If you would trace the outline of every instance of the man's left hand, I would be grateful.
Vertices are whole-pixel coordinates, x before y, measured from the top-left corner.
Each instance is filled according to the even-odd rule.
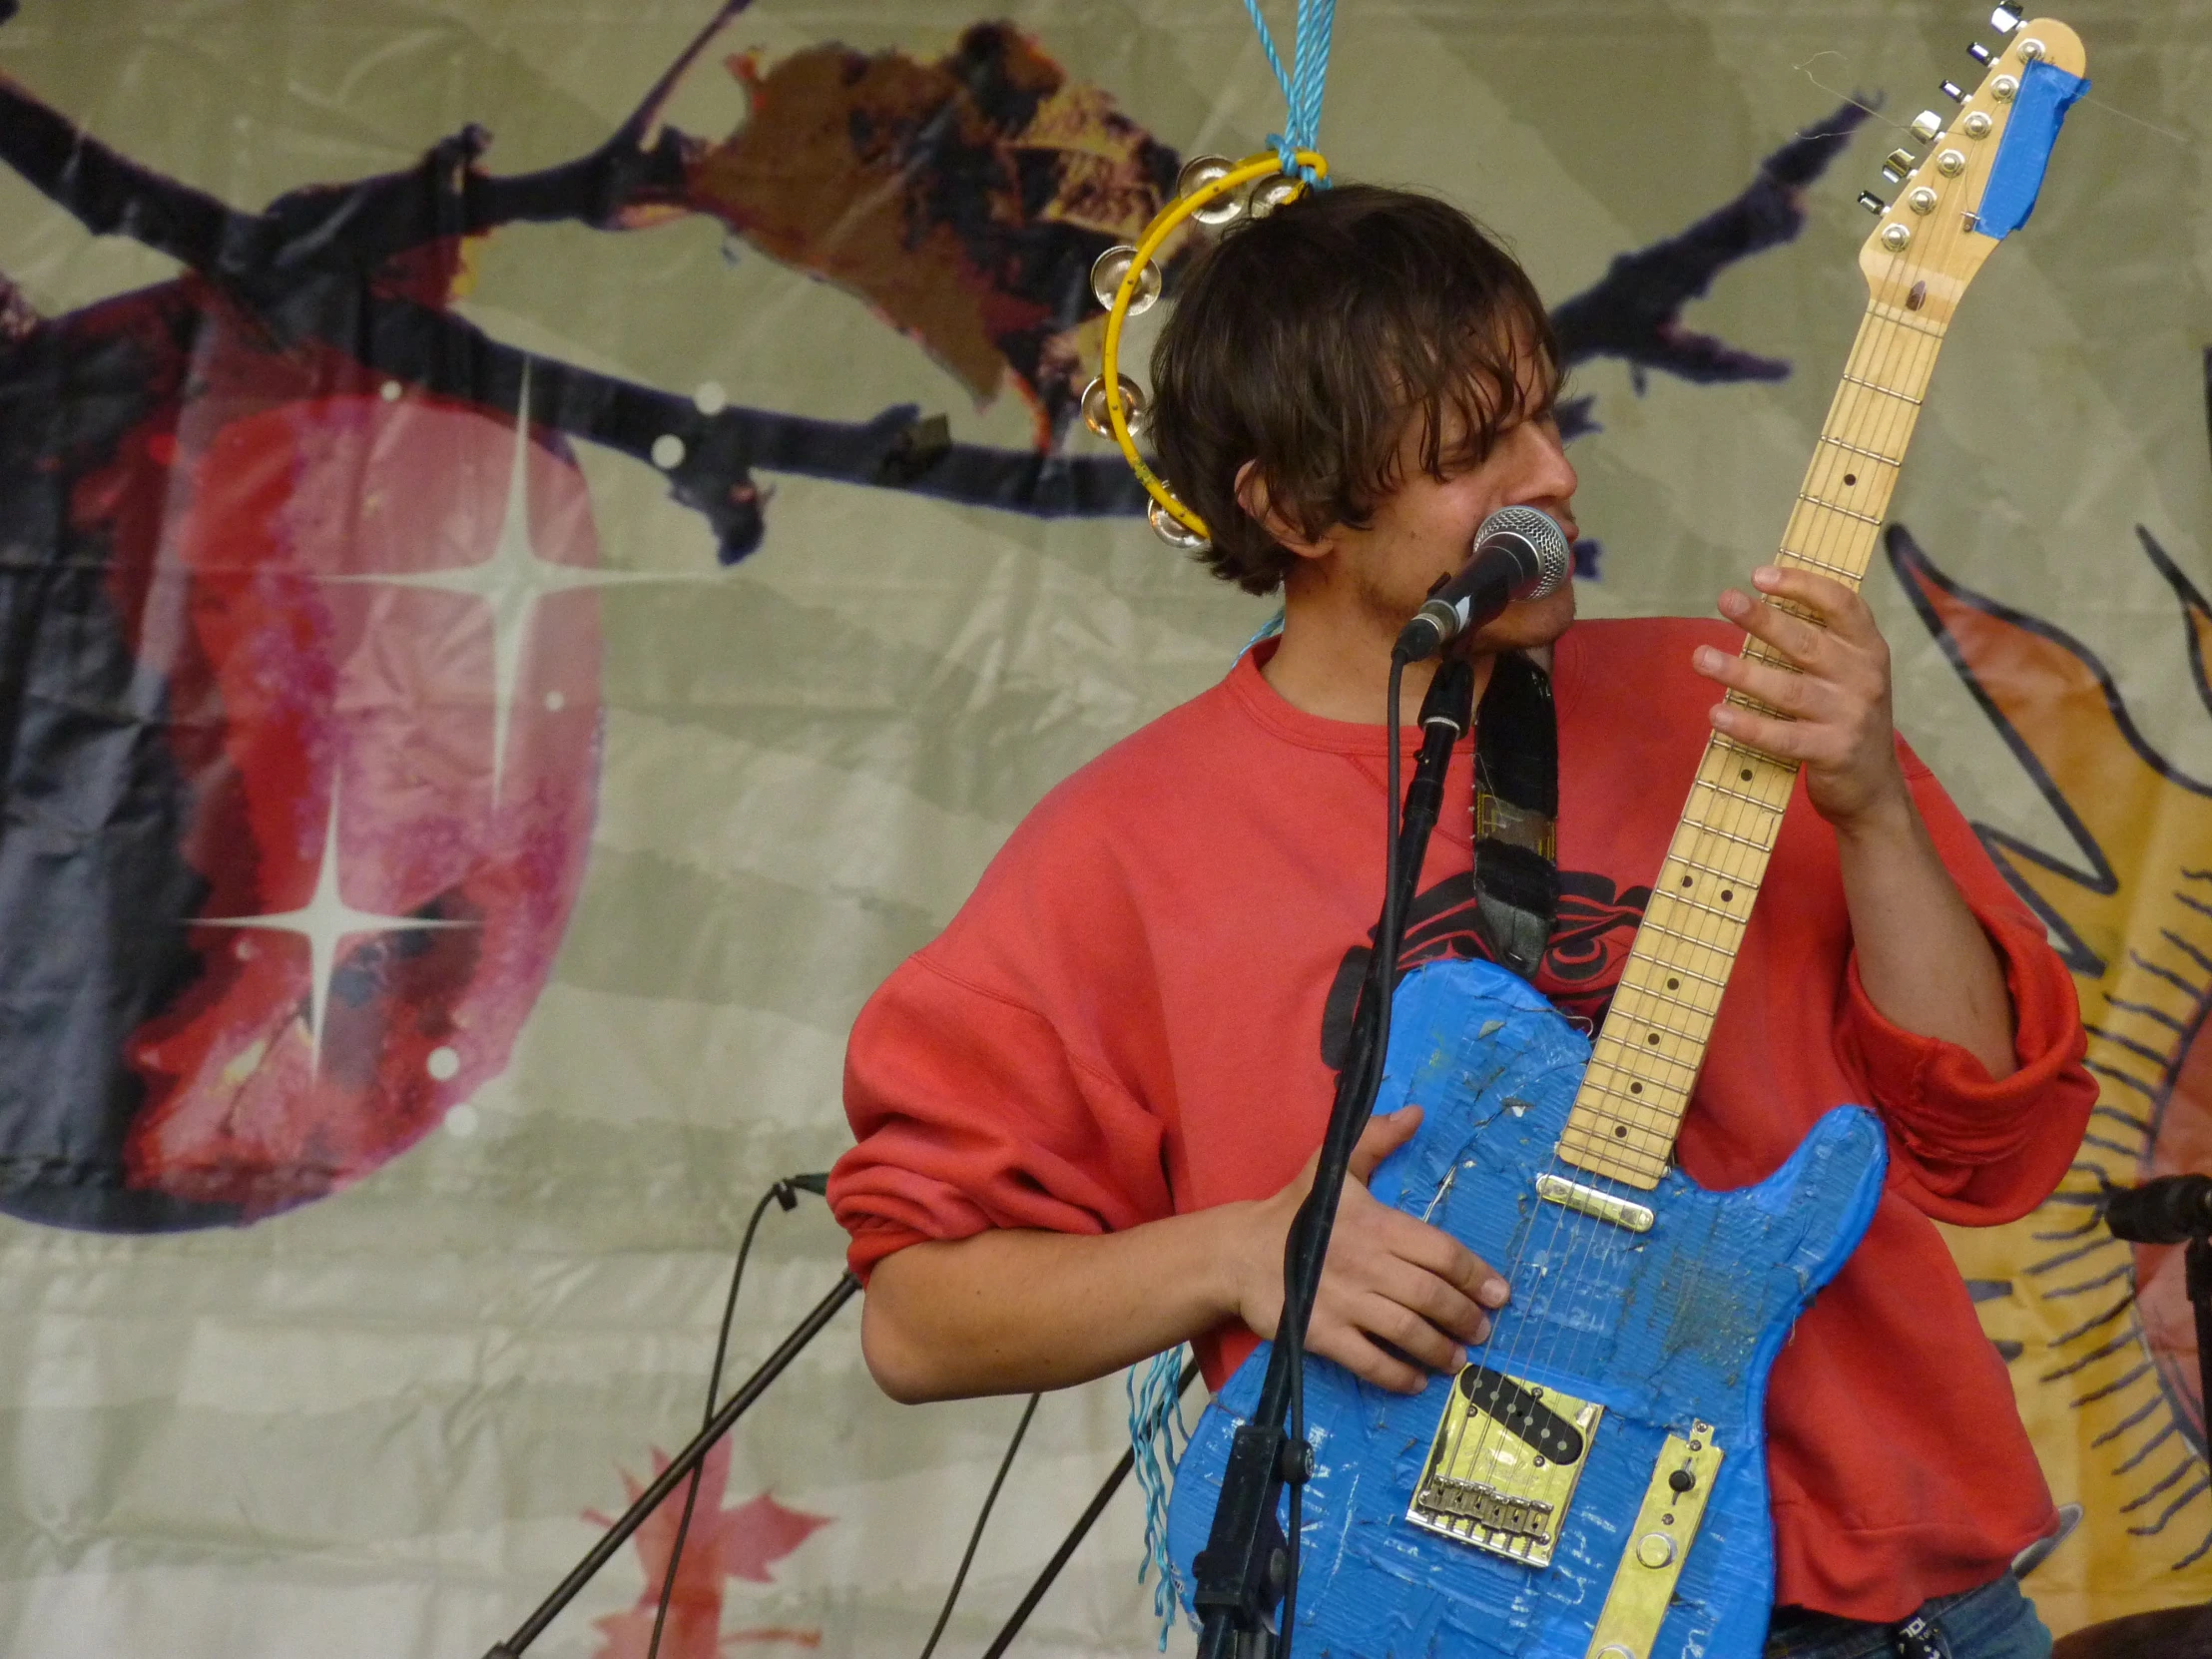
[[[1832,824],[1844,828],[1909,798],[1897,754],[1892,716],[1889,650],[1870,609],[1857,590],[1812,571],[1763,566],[1752,577],[1764,600],[1731,588],[1720,596],[1719,610],[1759,642],[1744,657],[1701,646],[1693,657],[1697,672],[1789,718],[1724,701],[1710,712],[1716,730],[1756,750],[1802,764],[1812,805]]]

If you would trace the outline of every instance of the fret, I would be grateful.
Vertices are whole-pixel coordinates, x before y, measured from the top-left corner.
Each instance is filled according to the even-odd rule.
[[[1902,457],[1895,457],[1850,443],[1823,432],[1818,441],[1877,462],[1895,469],[1902,467]]]
[[[1630,1165],[1655,1165],[1662,1172],[1676,1124],[1626,1125],[1632,1133],[1626,1136],[1610,1133],[1610,1127],[1619,1121],[1600,1117],[1599,1122],[1608,1126],[1604,1130],[1570,1119],[1562,1136],[1562,1147],[1568,1146],[1569,1137],[1579,1137],[1583,1143],[1582,1150],[1591,1156],[1617,1160]]]
[[[1665,1160],[1647,1158],[1635,1162],[1619,1157],[1611,1145],[1600,1143],[1585,1149],[1578,1149],[1578,1155],[1568,1161],[1589,1172],[1646,1188],[1656,1186],[1666,1171]]]
[[[1741,927],[1746,919],[1734,911],[1700,902],[1670,891],[1655,891],[1651,902],[1655,903],[1662,899],[1732,921]]]
[[[1700,779],[1696,787],[1746,804],[1762,811],[1777,814],[1783,813],[1786,809],[1783,805],[1715,781]]]
[[[1717,735],[1709,741],[1712,747],[1740,757],[1747,761],[1762,763],[1768,766],[1785,770],[1793,779],[1797,769],[1795,764],[1767,754],[1729,738]]]
[[[1582,1093],[1593,1095],[1602,1095],[1624,1101],[1637,1116],[1627,1119],[1612,1117],[1593,1106],[1577,1106],[1569,1119],[1587,1112],[1593,1115],[1608,1117],[1610,1121],[1638,1122],[1644,1115],[1655,1115],[1659,1117],[1680,1116],[1674,1109],[1662,1103],[1655,1105],[1644,1100],[1641,1096],[1631,1097],[1586,1077]],[[1653,1088],[1672,1088],[1654,1083]]]
[[[1700,830],[1757,850],[1763,854],[1772,851],[1772,841],[1754,839],[1737,834],[1702,822],[1689,820],[1686,812],[1685,823]],[[1718,786],[1704,785],[1705,789],[1714,789]]]
[[[1900,400],[1918,408],[1923,404],[1921,398],[1880,383],[1846,373],[1841,377],[1845,382],[1861,386]]]
[[[1628,1048],[1623,1041],[1616,1041],[1616,1046],[1622,1054],[1634,1053],[1640,1061],[1655,1062],[1670,1066],[1686,1075],[1685,1090],[1693,1083],[1702,1060],[1702,1044],[1697,1059],[1687,1062],[1669,1053],[1662,1047],[1655,1044],[1633,1049]],[[1623,1064],[1619,1059],[1602,1059],[1604,1050],[1593,1050],[1592,1068],[1603,1062],[1614,1071],[1633,1075],[1635,1067]]]
[[[1674,941],[1675,946],[1686,946],[1707,952],[1720,959],[1706,964],[1703,972],[1713,974],[1711,982],[1724,987],[1733,963],[1733,948],[1699,939],[1653,920],[1647,915],[1640,928],[1637,949],[1644,949],[1642,934],[1648,931],[1656,938]],[[1651,947],[1652,951],[1666,950],[1669,946],[1656,944]],[[1670,961],[1670,966],[1680,966],[1678,957]]]
[[[1737,707],[1744,708],[1768,717],[1789,722],[1795,718],[1776,707],[1746,692],[1731,689],[1724,694],[1724,701]]]
[[[1747,645],[1742,654],[1743,658],[1748,661],[1778,668],[1791,673],[1803,673],[1802,667],[1788,657],[1776,654],[1774,649],[1761,642],[1754,641]]]
[[[1619,993],[1628,992],[1681,1009],[1702,1019],[1707,1027],[1703,1031],[1681,1028],[1644,1013],[1635,1014],[1635,1018],[1646,1027],[1702,1047],[1709,1041],[1711,1023],[1716,1016],[1714,1012],[1698,1008],[1661,993],[1638,986],[1621,986]]]
[[[1835,513],[1877,527],[1883,522],[1880,517],[1876,517],[1800,492],[1799,500],[1820,509]]]
[[[1746,819],[1742,813],[1723,808],[1720,800],[1704,805],[1725,811],[1733,828],[1724,828],[1702,813],[1696,820],[1690,818],[1686,809],[1684,822],[1725,836],[1740,838],[1746,832],[1757,838],[1745,840],[1744,844],[1755,847],[1762,855],[1771,850],[1774,827],[1771,823]],[[1702,792],[1760,813],[1771,815],[1778,820],[1787,811],[1783,801],[1774,801],[1723,784],[1700,780],[1697,788]]]
[[[1682,864],[1719,878],[1755,888],[1758,884],[1746,876],[1708,864],[1684,854],[1669,851],[1668,862]]]
[[[1664,971],[1689,978],[1718,990],[1726,990],[1727,979],[1703,974],[1680,964],[1670,964]],[[1659,971],[1649,959],[1633,957],[1624,967],[1621,983],[1625,985],[1636,984],[1627,977],[1630,971],[1639,966]]]
[[[1779,556],[1819,569],[1857,587],[1864,579],[1864,567],[1849,567],[1833,563],[1791,548],[1784,544],[1779,550]]]
[[[1891,327],[1908,329],[1941,340],[1946,334],[1945,328],[1896,314],[1889,307],[1870,306],[1870,313],[1883,323]]]
[[[1820,616],[1787,599],[1770,595],[1765,597],[1764,602],[1773,609],[1792,616],[1824,631],[1828,625]]]

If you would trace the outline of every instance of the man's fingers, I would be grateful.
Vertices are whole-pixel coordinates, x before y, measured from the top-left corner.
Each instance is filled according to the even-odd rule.
[[[1365,1184],[1382,1160],[1410,1140],[1421,1123],[1421,1112],[1417,1106],[1407,1106],[1389,1114],[1371,1119],[1354,1150],[1349,1163],[1350,1178]]]
[[[1504,1279],[1448,1233],[1396,1211],[1382,1208],[1382,1238],[1391,1254],[1441,1280],[1457,1293],[1490,1309],[1502,1307],[1508,1295]]]
[[[1797,567],[1769,565],[1754,571],[1752,580],[1762,593],[1815,613],[1821,625],[1842,637],[1859,643],[1869,637],[1879,637],[1879,628],[1860,591],[1828,574]]]
[[[1379,1288],[1393,1301],[1461,1343],[1479,1343],[1487,1337],[1491,1320],[1481,1305],[1436,1274],[1401,1260],[1390,1263],[1380,1278]]]
[[[1335,1361],[1365,1381],[1403,1394],[1417,1393],[1426,1385],[1430,1372],[1390,1354],[1351,1325],[1332,1325],[1326,1332],[1319,1329],[1317,1312],[1317,1329],[1309,1334],[1308,1352]]]

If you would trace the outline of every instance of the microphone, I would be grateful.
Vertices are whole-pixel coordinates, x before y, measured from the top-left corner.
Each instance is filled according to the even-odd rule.
[[[2102,1207],[2106,1225],[2116,1239],[2139,1244],[2174,1244],[2212,1235],[2212,1177],[2198,1174],[2182,1174],[2161,1178],[2135,1188],[2105,1187]]]
[[[1468,563],[1421,607],[1400,634],[1393,655],[1407,663],[1425,660],[1461,634],[1480,626],[1517,599],[1543,597],[1557,590],[1571,574],[1571,550],[1562,529],[1548,514],[1528,506],[1508,506],[1491,513],[1478,528]]]

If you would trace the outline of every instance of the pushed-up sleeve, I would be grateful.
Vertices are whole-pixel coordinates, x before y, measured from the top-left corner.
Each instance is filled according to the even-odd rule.
[[[2028,1213],[2056,1187],[2075,1156],[2098,1090],[2082,1063],[2085,1039],[2071,977],[2037,922],[1994,866],[1975,834],[1925,766],[1905,751],[1907,778],[1936,848],[1998,956],[2012,1004],[2016,1070],[2000,1080],[1963,1047],[1906,1030],[1884,1015],[1866,995],[1855,951],[1847,972],[1838,1036],[1841,1058],[1857,1064],[1890,1131],[1894,1179],[1903,1183],[1919,1209],[1937,1220],[1958,1225],[1997,1225]]]
[[[828,1193],[836,1218],[852,1236],[849,1264],[863,1278],[882,1258],[919,1241],[960,1239],[997,1227],[1098,1234],[1168,1215],[1172,1204],[1162,1164],[1162,1123],[1097,1064],[1083,1060],[1044,1013],[959,977],[924,951],[901,966],[863,1009],[848,1044],[844,1085],[846,1111],[857,1143],[835,1166]]]

